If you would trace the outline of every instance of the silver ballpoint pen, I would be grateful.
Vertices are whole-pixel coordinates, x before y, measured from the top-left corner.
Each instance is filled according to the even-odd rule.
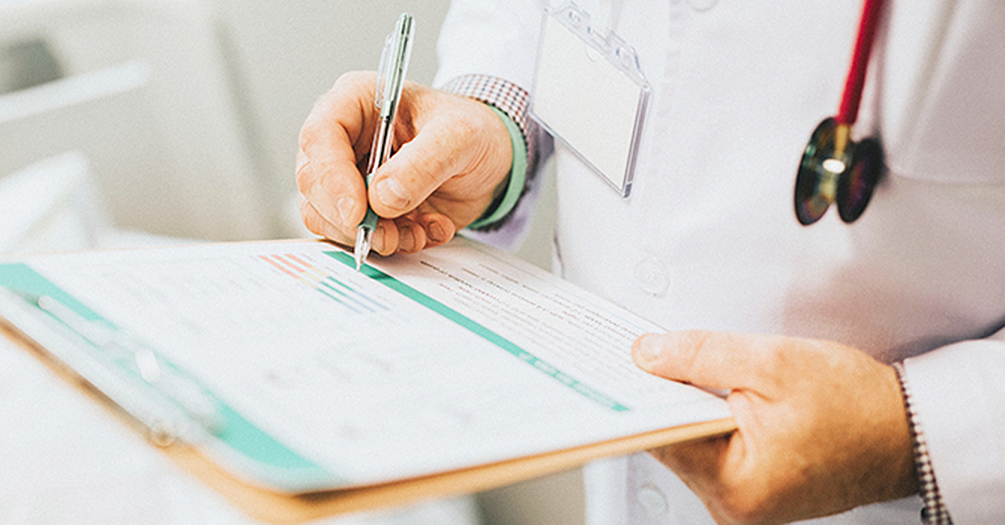
[[[406,13],[402,13],[397,21],[394,32],[387,37],[381,59],[375,93],[375,104],[379,111],[378,121],[370,153],[365,183],[368,189],[375,171],[390,158],[393,142],[394,124],[411,53],[414,28],[413,17]],[[357,271],[361,269],[370,252],[373,232],[377,225],[378,217],[368,204],[366,215],[358,227],[354,251],[354,258]]]

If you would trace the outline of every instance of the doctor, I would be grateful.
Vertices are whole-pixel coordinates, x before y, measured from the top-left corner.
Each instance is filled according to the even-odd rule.
[[[725,389],[739,429],[727,437],[662,449],[592,466],[587,475],[588,511],[591,523],[774,523],[826,516],[825,523],[948,523],[1005,523],[1005,253],[1005,32],[1005,5],[998,0],[890,2],[879,27],[854,139],[876,134],[885,148],[887,169],[861,219],[846,225],[833,210],[811,227],[800,226],[793,211],[794,177],[809,136],[821,119],[836,113],[855,40],[862,1],[623,0],[610,6],[609,25],[634,46],[653,89],[631,196],[625,200],[560,144],[554,147],[558,192],[556,252],[563,277],[637,312],[670,331],[638,339],[631,354],[640,367],[667,378]],[[345,74],[316,106],[302,128],[297,173],[304,222],[313,232],[350,245],[368,199],[382,219],[374,237],[374,250],[385,255],[437,246],[480,217],[487,236],[505,244],[517,235],[534,203],[536,172],[553,144],[526,116],[542,16],[536,0],[455,0],[441,32],[439,90],[411,83],[405,90],[396,137],[400,149],[379,171],[367,194],[358,169],[373,134],[373,73]],[[507,189],[525,176],[528,183],[514,211],[501,209]]]

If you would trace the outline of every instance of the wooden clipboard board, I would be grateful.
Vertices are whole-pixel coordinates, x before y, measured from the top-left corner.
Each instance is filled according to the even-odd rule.
[[[736,429],[734,419],[728,418],[682,426],[540,455],[526,457],[423,477],[364,487],[299,494],[285,494],[247,482],[213,462],[196,447],[183,445],[158,446],[150,443],[182,470],[201,481],[251,518],[275,524],[294,524],[336,515],[402,505],[430,498],[446,497],[488,490],[582,466],[590,461],[728,433]],[[130,423],[97,391],[48,358],[44,352],[22,337],[4,323],[0,323],[0,335],[39,358],[54,373],[83,394],[104,407],[125,425]]]

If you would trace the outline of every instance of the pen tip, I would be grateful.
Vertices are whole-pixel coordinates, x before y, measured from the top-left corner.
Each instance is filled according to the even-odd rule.
[[[356,244],[354,248],[354,260],[357,271],[360,271],[371,249],[371,242],[372,230],[361,226],[357,231],[357,235]]]

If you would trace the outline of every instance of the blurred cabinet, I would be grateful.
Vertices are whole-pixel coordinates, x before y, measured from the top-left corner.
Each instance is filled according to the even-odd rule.
[[[8,59],[0,74],[8,79],[0,96],[0,174],[9,173],[32,162],[68,150],[79,150],[90,160],[99,187],[117,225],[165,234],[216,240],[258,238],[271,234],[273,212],[262,199],[262,185],[247,144],[216,38],[217,27],[212,13],[202,2],[183,0],[23,0],[0,3],[0,56]],[[40,83],[30,82],[35,67],[41,73]]]

